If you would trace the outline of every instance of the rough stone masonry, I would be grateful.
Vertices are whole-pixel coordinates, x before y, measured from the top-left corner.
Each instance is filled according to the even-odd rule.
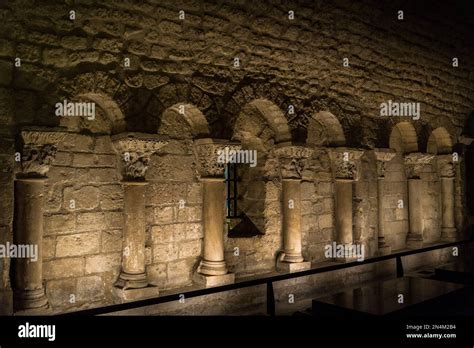
[[[448,240],[460,240],[470,223],[466,205],[466,167],[474,159],[469,143],[474,135],[465,129],[474,108],[474,50],[472,17],[462,3],[426,2],[332,1],[205,1],[13,0],[0,2],[0,245],[38,245],[40,257],[36,264],[20,258],[0,257],[0,307],[4,314],[61,312],[158,295],[162,291],[180,291],[192,286],[209,286],[279,271],[294,271],[329,262],[347,262],[325,257],[326,245],[362,245],[366,257]],[[256,287],[142,310],[141,314],[185,313],[214,314],[260,311],[266,289]],[[328,293],[343,286],[374,279],[382,272],[369,264],[346,271],[303,278],[275,285],[277,301],[285,302],[289,294]],[[230,238],[234,220],[227,218],[226,168],[213,155],[230,147],[257,152],[256,165],[238,164],[238,212],[258,234]],[[410,258],[408,269],[443,261],[452,256],[449,249]],[[418,114],[381,113],[381,105],[419,105]],[[64,105],[66,112],[57,112],[57,105]]]

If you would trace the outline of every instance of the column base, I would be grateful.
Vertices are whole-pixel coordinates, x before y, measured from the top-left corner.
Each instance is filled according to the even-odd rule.
[[[422,248],[423,246],[423,237],[422,239],[421,235],[414,235],[412,234],[407,237],[406,243],[406,247],[409,249],[415,249]]]
[[[450,242],[456,241],[457,235],[457,229],[453,227],[443,227],[441,231],[441,238],[440,236],[441,241]]]
[[[280,260],[285,263],[299,263],[304,262],[304,259],[301,253],[288,253],[283,251],[281,257],[280,255]]]
[[[39,288],[41,289],[30,290],[14,291],[14,307],[15,313],[22,311],[37,311],[41,312],[47,310],[49,306],[48,300],[45,294],[44,288]]]
[[[122,271],[119,276],[118,280],[115,282],[114,286],[118,288],[120,288],[124,290],[129,289],[139,289],[144,288],[148,286],[148,282],[147,278],[146,273],[133,274]]]
[[[199,285],[202,285],[207,288],[212,287],[229,284],[231,284],[235,283],[235,274],[233,273],[229,273],[221,275],[206,275],[199,273],[195,272],[193,278],[194,282]]]
[[[114,286],[113,291],[114,297],[121,302],[133,301],[143,299],[157,297],[159,294],[159,288],[153,285],[149,285],[142,288],[122,288]]]
[[[227,269],[225,261],[213,261],[201,260],[199,267],[198,265],[197,273],[208,276],[217,276],[224,275],[228,274],[228,269]]]
[[[311,262],[307,261],[299,262],[291,262],[277,261],[277,271],[281,272],[292,273],[310,269],[311,267]]]

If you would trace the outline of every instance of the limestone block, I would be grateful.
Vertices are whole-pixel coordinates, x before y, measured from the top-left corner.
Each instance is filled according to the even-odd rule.
[[[71,258],[55,259],[43,262],[44,279],[55,279],[62,278],[75,277],[80,276],[84,274],[84,259],[80,257]]]
[[[198,239],[203,237],[203,232],[202,225],[199,223],[188,223],[185,228],[186,234],[186,239],[190,240],[194,239]]]
[[[112,271],[117,272],[120,268],[122,256],[120,252],[119,253],[105,254],[89,256],[85,258],[85,274],[97,273],[106,272],[110,272]]]
[[[99,203],[99,188],[92,186],[84,186],[80,188],[65,187],[64,192],[64,200],[63,205],[64,209],[72,211],[79,210],[90,210],[98,207]]]
[[[151,229],[151,235],[152,243],[155,244],[165,244],[172,243],[174,239],[174,226],[176,225],[163,225],[161,226],[153,226]]]
[[[154,208],[154,220],[153,220],[155,224],[168,224],[173,222],[173,207],[169,206],[168,207],[164,207]]]
[[[77,214],[76,219],[76,232],[89,231],[93,231],[100,230],[105,228],[106,224],[105,216],[103,212],[89,212]]]
[[[84,255],[91,254],[100,252],[99,251],[100,242],[99,238],[100,236],[99,232],[90,232],[86,233],[82,233],[63,236],[57,236],[56,255],[58,257],[71,256]]]
[[[102,210],[108,210],[123,209],[123,190],[120,184],[114,184],[112,185],[104,185],[100,186],[99,199],[100,206]]]
[[[75,230],[76,223],[73,215],[53,215],[49,216],[44,216],[44,235],[58,234],[62,234],[73,233]]]
[[[201,255],[202,245],[202,244],[201,240],[196,240],[194,241],[182,242],[179,247],[179,258],[196,257],[200,255]]]
[[[86,277],[81,277],[77,279],[77,294],[76,299],[81,302],[83,301],[88,302],[102,300],[105,294],[105,285],[102,279],[102,277],[98,276],[90,276]]]
[[[67,307],[71,306],[71,301],[70,303],[71,296],[77,294],[76,285],[76,281],[75,277],[70,279],[52,280],[46,282],[46,292],[48,299],[50,303],[53,307]]]
[[[155,245],[151,248],[153,248],[153,263],[172,261],[178,258],[178,254],[179,250],[178,246],[172,243],[160,245]]]
[[[160,285],[164,284],[167,278],[167,264],[165,263],[156,263],[148,266],[147,269],[148,278],[151,284]]]
[[[49,259],[54,257],[55,255],[55,251],[56,239],[53,237],[44,237],[43,239],[43,243],[42,248],[43,248],[42,252],[43,256],[43,259]]]
[[[123,231],[121,230],[112,230],[108,231],[102,231],[101,234],[101,252],[108,252],[121,251],[122,249],[122,239]]]

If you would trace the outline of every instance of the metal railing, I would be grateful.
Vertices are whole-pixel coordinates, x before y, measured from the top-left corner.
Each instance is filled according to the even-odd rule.
[[[228,284],[209,288],[196,289],[157,297],[94,308],[58,314],[60,316],[97,315],[127,310],[180,300],[184,294],[185,299],[201,296],[266,284],[267,306],[267,314],[271,316],[275,316],[275,301],[273,287],[274,282],[286,280],[353,267],[370,264],[387,260],[396,259],[396,271],[397,277],[403,277],[404,273],[402,259],[402,257],[431,251],[445,248],[458,246],[474,242],[474,238],[465,240],[434,245],[414,250],[408,250],[385,255],[368,258],[363,261],[355,261],[337,264],[291,273],[279,274],[267,277],[248,280],[243,280],[232,284]]]

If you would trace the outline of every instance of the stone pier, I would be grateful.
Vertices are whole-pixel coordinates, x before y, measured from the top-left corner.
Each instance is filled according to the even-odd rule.
[[[376,149],[374,152],[377,163],[377,208],[378,214],[377,218],[378,226],[378,251],[379,255],[385,255],[391,253],[391,246],[387,244],[385,239],[384,222],[384,191],[385,171],[387,162],[391,161],[395,157],[396,153],[392,150],[388,149]]]
[[[20,170],[16,176],[14,193],[15,201],[14,242],[16,246],[27,246],[37,251],[36,256],[14,258],[14,265],[15,273],[12,281],[12,285],[14,292],[14,311],[18,314],[40,314],[45,312],[49,307],[43,284],[43,260],[42,256],[43,242],[43,210],[44,184],[48,172],[56,153],[56,145],[65,138],[65,133],[45,129],[43,130],[25,130],[21,132],[21,139],[23,146],[21,153]]]
[[[420,176],[424,166],[429,165],[435,156],[424,153],[410,153],[405,156],[405,167],[408,184],[408,199],[409,221],[409,231],[407,237],[406,244],[407,248],[412,249],[421,248],[423,244],[424,219],[422,206],[424,194],[422,187],[422,180]]]
[[[124,217],[122,263],[122,268],[118,279],[115,284],[115,292],[121,300],[131,300],[158,295],[158,288],[149,284],[146,273],[145,250],[146,221],[145,206],[145,195],[147,184],[145,178],[151,156],[168,142],[161,137],[156,135],[137,133],[122,133],[112,137],[113,146],[121,158],[123,173],[122,185],[124,190],[124,206],[123,211]]]
[[[194,144],[200,178],[203,189],[203,225],[204,233],[202,258],[195,274],[194,279],[196,283],[209,287],[231,283],[235,282],[235,275],[228,272],[224,256],[224,232],[225,210],[225,180],[224,176],[225,164],[218,162],[218,151],[223,150],[227,147],[234,150],[240,149],[238,145],[230,144],[225,140],[206,138],[195,140]]]
[[[305,262],[302,253],[301,211],[301,186],[302,172],[307,163],[308,159],[312,156],[314,150],[301,146],[289,145],[285,145],[277,148],[275,152],[279,159],[282,178],[282,219],[283,247],[282,252],[277,263],[277,270],[287,272],[293,272],[311,268],[311,262]]]
[[[454,215],[455,211],[455,175],[456,173],[452,154],[446,154],[437,156],[438,171],[441,183],[441,212],[442,216],[441,227],[441,241],[452,241],[456,240],[457,234]]]
[[[347,247],[352,246],[354,240],[353,237],[353,182],[358,180],[359,173],[360,159],[364,152],[360,150],[340,147],[329,149],[329,153],[331,160],[335,186],[334,188],[335,204],[335,216],[336,238],[336,243]],[[348,261],[352,260],[351,258],[337,259],[337,261]]]

